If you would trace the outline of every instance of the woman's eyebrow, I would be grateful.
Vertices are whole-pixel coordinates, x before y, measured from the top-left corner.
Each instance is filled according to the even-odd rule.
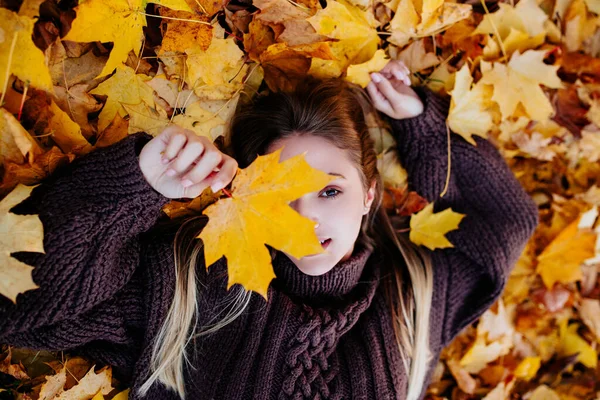
[[[347,179],[342,174],[334,172],[331,172],[327,174],[332,175],[338,176],[344,179]]]

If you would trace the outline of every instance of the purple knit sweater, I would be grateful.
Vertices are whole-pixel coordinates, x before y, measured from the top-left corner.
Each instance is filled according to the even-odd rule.
[[[30,197],[12,210],[19,213],[38,213],[45,229],[44,246],[46,253],[15,253],[15,257],[35,267],[32,278],[41,288],[18,295],[16,307],[9,299],[0,298],[0,342],[33,349],[70,350],[114,366],[115,375],[133,387],[131,399],[148,373],[152,344],[172,299],[174,286],[172,235],[152,233],[162,207],[170,201],[154,190],[142,176],[137,158],[143,145],[153,137],[145,133],[139,133],[79,158],[34,189]],[[195,369],[185,368],[188,399],[405,399],[408,378],[395,343],[389,311],[379,288],[381,255],[357,246],[351,258],[319,277],[303,275],[282,252],[273,260],[277,278],[269,285],[268,302],[254,292],[246,312],[229,325],[215,333],[189,342],[196,353],[191,359]],[[440,352],[465,326],[471,324],[500,296],[511,270],[538,223],[537,208],[492,144],[477,136],[477,148],[452,133],[452,172],[446,197],[438,198],[445,182],[447,167],[447,146],[445,122],[449,101],[426,89],[417,88],[425,106],[424,113],[412,119],[390,120],[397,141],[400,160],[407,169],[411,187],[430,201],[436,200],[435,213],[449,207],[466,215],[459,228],[446,234],[455,248],[432,251],[434,274],[430,342],[434,357],[427,379],[428,383]],[[226,264],[222,258],[206,272],[204,264],[197,267],[207,286],[200,295],[200,324],[208,323],[220,309],[226,290]],[[157,383],[146,398],[166,400],[178,397]]]

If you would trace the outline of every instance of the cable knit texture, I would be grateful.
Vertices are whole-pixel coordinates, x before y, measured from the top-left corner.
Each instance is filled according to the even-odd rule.
[[[140,399],[136,391],[148,376],[152,346],[171,303],[175,285],[173,242],[175,233],[154,229],[168,200],[146,182],[137,164],[140,150],[153,136],[140,132],[77,159],[34,188],[30,197],[11,211],[19,214],[36,213],[44,225],[44,253],[13,253],[14,257],[33,266],[33,280],[40,288],[18,295],[16,304],[0,297],[0,343],[43,350],[67,350],[113,366],[116,377],[132,388],[130,399]],[[192,367],[184,367],[187,399],[406,399],[407,378],[394,337],[390,312],[381,291],[381,265],[386,261],[376,249],[372,251],[357,245],[350,258],[317,278],[303,274],[286,255],[278,251],[273,263],[276,277],[268,288],[268,301],[253,293],[247,310],[232,323],[214,333],[191,340],[188,346]],[[452,166],[448,192],[440,199],[447,175],[447,137],[445,123],[450,102],[427,89],[415,88],[425,104],[424,114],[409,119],[389,121],[398,144],[398,156],[407,170],[411,187],[434,204],[435,213],[452,206],[454,211],[466,214],[458,229],[446,234],[455,247],[431,252],[434,267],[430,343],[434,358],[427,377],[428,384],[440,352],[462,329],[476,320],[500,295],[513,266],[538,223],[537,207],[519,184],[497,150],[484,138],[474,137],[478,146],[473,146],[457,135],[451,134]],[[197,267],[202,284],[198,300],[200,325],[209,324],[222,316],[228,295],[226,262],[223,257],[207,270],[201,261]],[[156,382],[145,399],[175,400],[179,397]]]

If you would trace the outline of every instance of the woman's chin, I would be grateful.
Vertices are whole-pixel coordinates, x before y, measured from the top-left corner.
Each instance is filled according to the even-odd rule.
[[[300,260],[296,261],[296,265],[300,271],[307,275],[313,276],[317,276],[322,275],[330,271],[337,263],[333,262],[330,254],[323,253],[313,257],[314,256],[305,257]]]
[[[297,266],[300,271],[307,275],[314,276],[319,276],[324,274],[330,271],[334,266],[335,265],[323,264],[325,263],[318,265],[313,264],[309,265],[303,265]]]

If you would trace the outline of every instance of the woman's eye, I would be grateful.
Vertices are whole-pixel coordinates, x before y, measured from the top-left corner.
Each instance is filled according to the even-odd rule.
[[[328,188],[330,189],[326,189],[323,193],[324,194],[330,193],[330,195],[326,195],[325,197],[329,199],[332,199],[338,196],[341,192],[338,190],[334,188]]]

